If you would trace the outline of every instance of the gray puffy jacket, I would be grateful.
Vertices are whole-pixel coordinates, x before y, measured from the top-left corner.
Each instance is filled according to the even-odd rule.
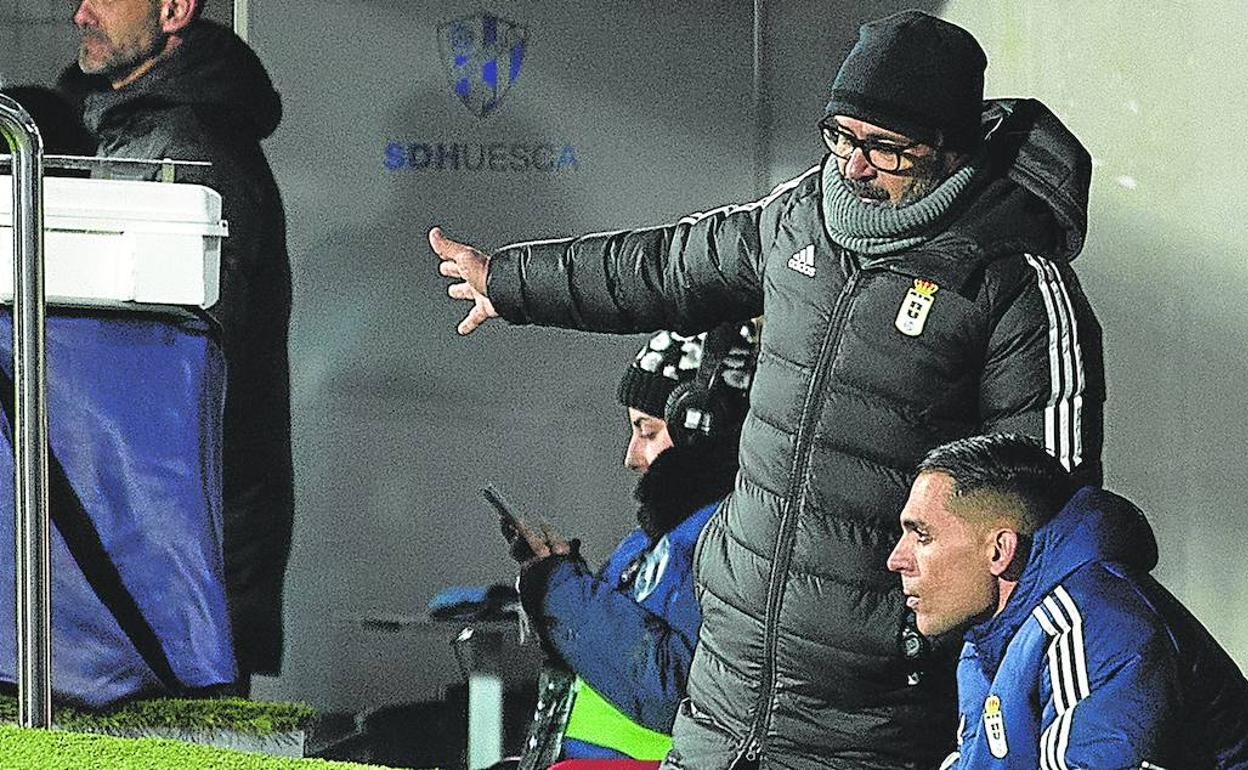
[[[741,443],[740,470],[734,493],[700,538],[695,568],[704,620],[668,766],[718,770],[743,757],[765,768],[898,768],[936,765],[945,752],[955,706],[944,655],[908,660],[899,641],[905,610],[899,581],[885,566],[916,461],[938,443],[977,433],[1009,429],[1040,437],[1061,460],[1091,481],[1099,481],[1104,389],[1100,328],[1068,264],[1083,246],[1091,162],[1077,140],[1037,101],[986,103],[991,159],[988,179],[937,235],[911,250],[874,258],[850,252],[831,241],[824,226],[818,168],[782,185],[761,201],[695,214],[667,226],[510,246],[492,256],[488,292],[499,314],[513,322],[621,332],[666,328],[701,331],[722,320],[765,314],[760,357]]]

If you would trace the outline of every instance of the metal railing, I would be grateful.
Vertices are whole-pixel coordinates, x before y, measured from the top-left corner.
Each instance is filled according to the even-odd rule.
[[[14,449],[14,510],[16,542],[17,671],[20,725],[26,727],[51,727],[50,528],[48,506],[47,420],[45,394],[45,328],[43,202],[43,140],[32,118],[17,102],[0,94],[0,132],[12,152],[13,207],[12,212],[14,283],[13,313]]]
[[[155,169],[155,181],[168,182],[177,182],[176,175],[179,170],[197,168],[209,168],[212,164],[207,161],[200,161],[161,159],[141,159],[110,157],[63,155],[43,155],[43,169],[64,169],[90,172],[91,177],[97,179],[111,179],[115,176],[125,179],[148,178]],[[13,155],[0,154],[0,171],[9,168],[13,163]]]

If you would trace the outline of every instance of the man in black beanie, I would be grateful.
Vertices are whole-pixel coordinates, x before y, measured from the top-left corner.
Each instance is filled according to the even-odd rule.
[[[980,123],[986,56],[974,38],[965,30],[918,11],[907,11],[862,26],[859,39],[835,78],[822,127],[826,144],[839,161],[839,170],[847,186],[865,204],[885,203],[897,209],[916,202],[926,196],[967,160],[983,141]]]
[[[704,770],[755,768],[802,770],[935,767],[953,742],[952,645],[939,638],[926,643],[913,626],[898,579],[885,568],[913,469],[927,450],[947,441],[979,433],[1010,432],[1033,436],[1081,481],[1096,483],[1101,475],[1103,372],[1099,326],[1069,264],[1083,247],[1091,163],[1087,151],[1047,108],[1033,100],[982,100],[985,55],[968,31],[926,14],[911,10],[866,24],[835,80],[821,129],[830,152],[819,164],[757,201],[710,210],[660,227],[516,244],[489,255],[430,231],[444,276],[462,280],[448,294],[474,303],[458,330],[467,334],[490,317],[614,333],[674,327],[688,332],[767,310],[757,375],[741,440],[740,469],[733,496],[702,534],[695,566],[704,621],[665,767]]]

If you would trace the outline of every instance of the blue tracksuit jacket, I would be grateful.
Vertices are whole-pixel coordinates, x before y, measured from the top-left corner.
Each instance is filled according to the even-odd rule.
[[[687,678],[701,621],[692,572],[693,551],[701,531],[718,506],[718,502],[702,507],[651,545],[649,537],[639,528],[624,538],[601,570],[592,574],[580,559],[551,559],[538,620],[544,639],[578,675],[634,722],[661,733],[670,733],[679,700],[685,696]],[[575,741],[567,741],[564,748],[569,757],[609,757],[622,755]]]
[[[1248,684],[1234,663],[1198,621],[1148,573],[1156,563],[1157,551],[1151,528],[1131,502],[1105,491],[1085,486],[1050,523],[1038,530],[1024,571],[1003,612],[968,631],[958,670],[959,707],[958,749],[941,768],[1022,768],[1047,770],[1163,768],[1173,770],[1248,768]]]

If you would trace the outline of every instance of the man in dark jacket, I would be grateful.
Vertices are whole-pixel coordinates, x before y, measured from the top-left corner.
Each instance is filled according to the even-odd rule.
[[[932,450],[919,465],[919,474],[900,517],[903,533],[889,559],[889,568],[899,573],[919,630],[930,635],[967,627],[958,673],[960,717],[956,749],[942,768],[1184,768],[1190,770],[1248,767],[1248,683],[1228,655],[1182,604],[1148,574],[1157,563],[1157,546],[1151,529],[1136,506],[1106,490],[1079,485],[1036,441],[998,434],[957,440]]]
[[[251,673],[277,673],[282,647],[281,606],[282,583],[289,552],[293,510],[287,339],[291,292],[283,204],[259,141],[271,134],[281,119],[281,101],[255,53],[229,29],[198,17],[204,0],[81,0],[73,19],[81,32],[80,61],[63,75],[60,86],[83,103],[85,125],[98,139],[97,156],[208,161],[212,166],[178,171],[178,181],[205,185],[219,192],[230,231],[221,248],[220,301],[207,312],[220,327],[228,374],[224,429],[224,548],[227,589],[242,685]]]
[[[757,201],[688,216],[667,226],[513,245],[490,256],[431,231],[443,275],[464,281],[449,288],[450,296],[474,302],[458,331],[466,334],[494,314],[511,321],[619,332],[650,328],[705,329],[720,321],[766,313],[759,364],[741,443],[741,463],[734,495],[703,532],[697,565],[703,623],[668,768],[899,768],[936,764],[947,752],[953,717],[952,654],[924,659],[903,643],[904,595],[885,565],[913,466],[930,448],[956,438],[1003,429],[1034,435],[1066,466],[1090,481],[1099,480],[1104,387],[1099,327],[1069,264],[1083,247],[1091,158],[1054,115],[1036,101],[982,101],[984,53],[967,31],[923,13],[909,11],[867,24],[839,72],[821,128],[831,153],[821,163]]]
[[[756,328],[753,323],[728,323],[694,338],[663,331],[651,338],[626,369],[619,386],[618,399],[627,408],[632,434],[625,457],[625,466],[642,475],[636,488],[638,528],[627,535],[600,570],[594,571],[558,535],[528,527],[525,532],[530,558],[525,558],[519,586],[522,602],[547,650],[579,676],[578,687],[563,743],[565,757],[576,758],[660,760],[671,746],[670,734],[679,700],[683,698],[701,618],[694,592],[691,557],[699,534],[724,497],[731,491],[737,470],[737,447],[755,362]],[[669,428],[667,404],[687,404],[680,395],[695,390],[694,400],[709,392],[716,411],[706,434]]]

